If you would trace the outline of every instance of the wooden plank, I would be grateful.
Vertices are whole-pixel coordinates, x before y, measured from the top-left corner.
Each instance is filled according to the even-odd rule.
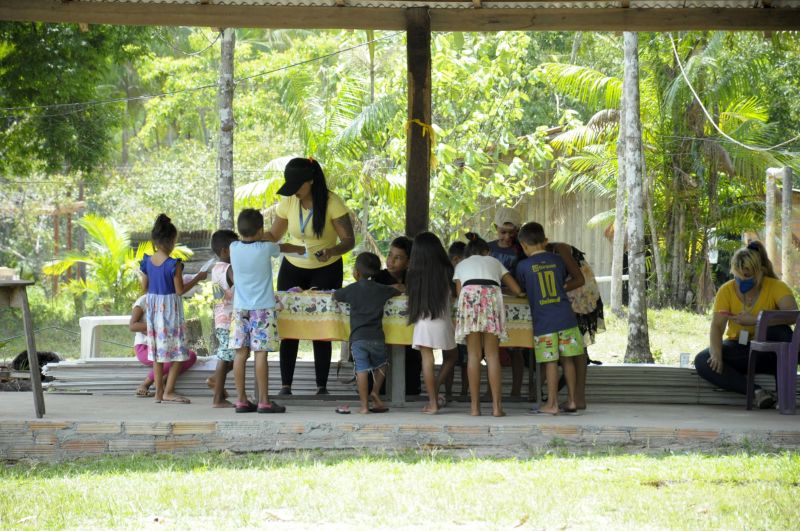
[[[429,215],[430,175],[432,138],[431,120],[432,116],[431,103],[431,36],[429,12],[427,8],[412,8],[407,10],[408,119],[406,130],[407,144],[406,220],[406,234],[411,237],[428,229]]]
[[[26,339],[26,344],[28,356],[35,410],[37,418],[42,418],[45,413],[45,408],[38,357],[38,353],[35,346],[34,332],[28,300],[25,286],[16,288],[21,298],[21,305],[23,317],[23,323]]]
[[[407,28],[403,5],[399,2],[397,7],[331,7],[198,4],[94,2],[63,2],[59,0],[1,0],[0,5],[0,20],[147,25],[321,29],[325,28],[403,30]],[[645,8],[515,7],[513,2],[498,3],[484,0],[481,9],[473,9],[471,3],[463,3],[465,8],[430,8],[430,30],[435,31],[497,31],[514,30],[537,31],[668,31],[691,30],[737,30],[772,31],[800,29],[800,9],[794,7],[765,9],[760,7],[745,8],[695,7],[673,8]]]

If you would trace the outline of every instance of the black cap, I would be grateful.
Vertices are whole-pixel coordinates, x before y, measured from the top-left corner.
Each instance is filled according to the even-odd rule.
[[[311,159],[296,158],[289,161],[284,170],[285,183],[277,190],[277,195],[289,196],[295,194],[304,183],[314,179],[313,166]]]

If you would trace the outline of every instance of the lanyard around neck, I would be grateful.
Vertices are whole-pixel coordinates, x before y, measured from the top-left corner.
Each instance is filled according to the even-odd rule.
[[[299,210],[299,222],[300,230],[301,234],[305,235],[305,230],[309,222],[313,216],[313,208],[309,210],[308,216],[304,219],[302,210],[302,205],[300,205]]]

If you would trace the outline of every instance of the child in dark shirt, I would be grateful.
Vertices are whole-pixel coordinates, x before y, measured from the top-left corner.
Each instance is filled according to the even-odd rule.
[[[388,364],[382,320],[386,301],[400,293],[396,288],[378,283],[371,279],[380,271],[380,259],[373,253],[364,252],[358,255],[353,273],[356,282],[334,292],[334,300],[350,304],[350,348],[354,359],[358,392],[361,405],[360,413],[380,413],[388,411],[379,396],[378,392],[385,378],[385,369]],[[373,374],[374,384],[372,394],[368,390],[368,373]],[[340,413],[349,413],[349,409],[343,405],[335,410]],[[371,397],[372,407],[368,406]]]
[[[399,236],[391,242],[386,261],[386,268],[378,272],[372,279],[379,284],[390,285],[402,293],[405,293],[406,274],[412,249],[413,243],[411,239],[405,236]],[[422,360],[420,351],[408,346],[406,348],[405,373],[406,395],[419,395],[421,391],[421,381],[420,376],[422,369]]]
[[[532,222],[524,225],[519,232],[519,240],[528,258],[517,264],[517,277],[528,297],[534,324],[533,336],[536,361],[544,367],[548,390],[548,401],[540,410],[532,409],[532,413],[558,414],[558,363],[561,362],[568,389],[568,398],[563,412],[575,413],[577,409],[575,397],[576,379],[575,359],[584,353],[583,341],[576,317],[566,293],[584,282],[582,278],[566,281],[567,273],[564,261],[558,254],[547,252],[546,247],[548,242],[541,224]]]

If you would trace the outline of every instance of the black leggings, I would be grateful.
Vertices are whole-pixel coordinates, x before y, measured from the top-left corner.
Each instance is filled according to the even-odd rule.
[[[279,270],[277,282],[278,291],[284,291],[294,287],[299,287],[303,289],[316,288],[323,290],[337,289],[342,287],[343,277],[343,261],[339,259],[329,265],[315,269],[305,269],[293,265],[288,260],[284,259]],[[299,340],[295,339],[282,339],[280,346],[280,363],[282,386],[291,386],[296,365]],[[314,358],[316,383],[317,387],[326,387],[331,363],[331,341],[313,341]]]
[[[720,388],[742,394],[746,394],[746,377],[748,369],[749,344],[741,345],[738,341],[725,339],[722,343],[722,352],[723,372],[719,374],[709,367],[710,353],[708,348],[702,351],[695,357],[695,367],[699,376]],[[755,372],[775,375],[777,371],[777,356],[773,353],[760,355],[757,360]],[[790,342],[792,337],[792,329],[787,325],[777,325],[767,328],[767,340]],[[759,385],[755,385],[754,389],[760,389]]]

